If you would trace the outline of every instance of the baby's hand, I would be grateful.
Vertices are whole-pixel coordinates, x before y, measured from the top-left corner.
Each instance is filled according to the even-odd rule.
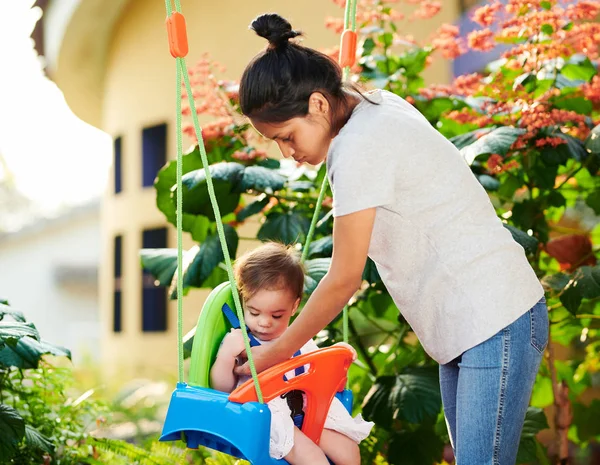
[[[357,354],[355,350],[350,344],[344,342],[340,342],[333,345],[336,346],[341,346],[347,348],[352,351],[353,359],[351,360],[355,361],[357,358]]]
[[[229,356],[233,358],[237,357],[241,353],[245,350],[245,349],[242,331],[239,329],[231,329],[231,331],[225,336],[221,350],[225,352]]]

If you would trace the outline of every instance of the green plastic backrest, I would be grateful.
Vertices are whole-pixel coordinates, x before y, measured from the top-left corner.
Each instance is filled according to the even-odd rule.
[[[223,304],[227,304],[235,313],[235,308],[230,283],[224,282],[212,290],[205,302],[200,313],[192,346],[191,360],[188,383],[193,386],[210,388],[210,370],[214,362],[222,340],[231,327],[222,311]]]

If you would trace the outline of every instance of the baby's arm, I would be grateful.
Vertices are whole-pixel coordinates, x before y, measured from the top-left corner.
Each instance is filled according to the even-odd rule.
[[[226,335],[218,352],[217,357],[211,369],[210,376],[212,388],[224,392],[232,392],[235,387],[237,381],[237,377],[233,372],[236,362],[236,358],[244,349],[244,344],[241,330],[234,329]]]

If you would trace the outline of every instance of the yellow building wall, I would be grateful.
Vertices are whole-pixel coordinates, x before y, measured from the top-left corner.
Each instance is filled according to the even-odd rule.
[[[159,1],[135,0],[127,5],[113,32],[106,64],[102,105],[102,129],[115,137],[122,136],[122,169],[123,191],[116,196],[111,183],[103,200],[102,221],[103,256],[100,271],[100,292],[102,357],[109,373],[122,379],[142,375],[167,377],[176,375],[176,303],[170,301],[168,311],[168,331],[161,333],[141,333],[142,279],[139,255],[143,230],[165,226],[164,216],[156,209],[154,188],[142,188],[141,135],[144,127],[167,123],[168,159],[175,158],[175,63],[168,51],[164,22],[165,18],[164,3]],[[317,48],[337,45],[338,37],[323,26],[325,16],[341,16],[342,10],[328,0],[255,0],[185,1],[181,4],[186,17],[190,48],[188,66],[193,65],[205,51],[228,68],[223,77],[238,79],[247,62],[266,44],[247,28],[254,17],[263,12],[276,11],[291,21],[293,26],[306,34],[305,44]],[[122,299],[123,331],[115,334],[112,329],[113,309],[113,243],[115,235],[123,235]],[[445,2],[446,6],[441,15],[433,21],[412,23],[409,32],[418,39],[427,37],[443,22],[450,22],[457,17],[457,2]],[[184,333],[193,328],[207,291],[193,290],[184,300],[185,321]],[[439,62],[428,71],[429,80],[446,83],[450,77],[449,63]],[[169,227],[169,247],[176,247],[174,228]],[[250,225],[244,236],[252,234],[257,228]],[[242,243],[239,251],[247,249],[252,244]],[[186,248],[192,244],[187,240]]]

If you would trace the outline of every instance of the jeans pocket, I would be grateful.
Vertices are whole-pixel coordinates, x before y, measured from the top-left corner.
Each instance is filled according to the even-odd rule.
[[[538,352],[542,354],[546,348],[548,341],[549,324],[548,313],[545,298],[542,298],[536,305],[529,310],[531,334],[531,344]]]

